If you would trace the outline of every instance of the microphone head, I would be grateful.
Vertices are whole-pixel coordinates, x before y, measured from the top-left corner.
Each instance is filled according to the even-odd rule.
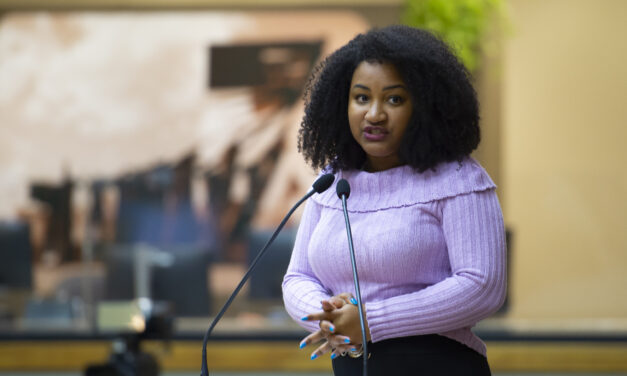
[[[327,190],[332,184],[334,180],[334,175],[332,174],[325,174],[318,178],[313,184],[313,190],[317,193],[321,193]]]
[[[342,179],[337,183],[336,190],[337,194],[340,199],[341,199],[343,195],[345,195],[347,199],[350,195],[350,186],[347,180],[343,179]]]

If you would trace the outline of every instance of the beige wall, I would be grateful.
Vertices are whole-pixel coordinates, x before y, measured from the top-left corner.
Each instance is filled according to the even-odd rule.
[[[511,318],[532,319],[584,318],[593,319],[627,318],[627,42],[627,0],[510,0],[513,34],[507,38],[503,55],[501,154],[503,205],[507,224],[514,230],[515,237],[511,286],[512,296]]]

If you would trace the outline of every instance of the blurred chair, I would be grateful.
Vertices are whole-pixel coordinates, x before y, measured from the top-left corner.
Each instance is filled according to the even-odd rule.
[[[2,258],[2,262],[0,262],[0,285],[12,289],[17,289],[30,290],[33,284],[32,265],[32,253],[29,234],[29,225],[19,222],[0,222],[0,254]]]
[[[210,290],[208,286],[208,268],[211,261],[211,253],[209,249],[192,245],[178,245],[160,249],[173,256],[173,264],[166,267],[154,267],[151,272],[150,284],[151,294],[150,298],[155,301],[166,301],[173,304],[175,316],[206,316],[210,314],[211,310],[210,302],[211,298]],[[135,263],[138,246],[128,245],[117,245],[108,249],[105,256],[107,268],[105,286],[105,300],[130,300],[136,298],[135,283]]]
[[[296,234],[296,229],[284,229],[279,233],[262,258],[250,278],[249,287],[249,297],[252,299],[282,299],[282,281],[290,260]],[[251,231],[249,237],[248,258],[249,266],[270,238],[273,232],[269,231]]]
[[[50,249],[57,253],[59,260],[64,261],[80,260],[80,254],[78,249],[72,249],[72,245],[70,236],[71,228],[71,197],[74,186],[74,183],[66,178],[61,185],[52,185],[41,183],[35,183],[30,186],[30,197],[38,201],[46,204],[50,209],[50,217],[47,229],[45,249]]]

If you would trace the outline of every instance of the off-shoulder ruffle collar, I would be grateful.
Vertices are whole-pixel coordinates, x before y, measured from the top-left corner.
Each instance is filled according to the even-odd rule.
[[[336,183],[343,178],[349,182],[351,191],[347,206],[350,212],[367,212],[385,209],[410,206],[479,191],[495,188],[495,185],[484,169],[473,158],[466,158],[460,162],[447,162],[438,165],[435,170],[428,170],[422,173],[417,173],[412,167],[402,166],[374,173],[358,170],[341,171],[337,173],[333,185],[325,192],[312,196],[313,200],[321,205],[342,210],[342,204],[336,193]]]

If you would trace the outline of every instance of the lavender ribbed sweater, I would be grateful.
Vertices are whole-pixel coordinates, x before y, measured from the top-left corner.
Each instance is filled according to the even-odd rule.
[[[362,296],[373,342],[396,337],[426,334],[439,334],[460,342],[486,356],[485,344],[470,331],[472,326],[499,308],[504,299],[506,274],[504,224],[494,184],[481,166],[474,159],[468,158],[460,162],[440,164],[435,170],[417,174],[411,167],[403,166],[373,173],[361,171],[344,171],[336,174],[336,182],[343,177],[350,183],[351,193],[347,202],[353,237]],[[308,202],[302,217],[290,263],[283,282],[283,295],[286,309],[292,318],[309,331],[318,330],[318,322],[301,322],[300,317],[321,310],[320,301],[343,292],[354,293],[350,258],[341,201],[336,197],[335,184],[325,192],[315,196]]]

